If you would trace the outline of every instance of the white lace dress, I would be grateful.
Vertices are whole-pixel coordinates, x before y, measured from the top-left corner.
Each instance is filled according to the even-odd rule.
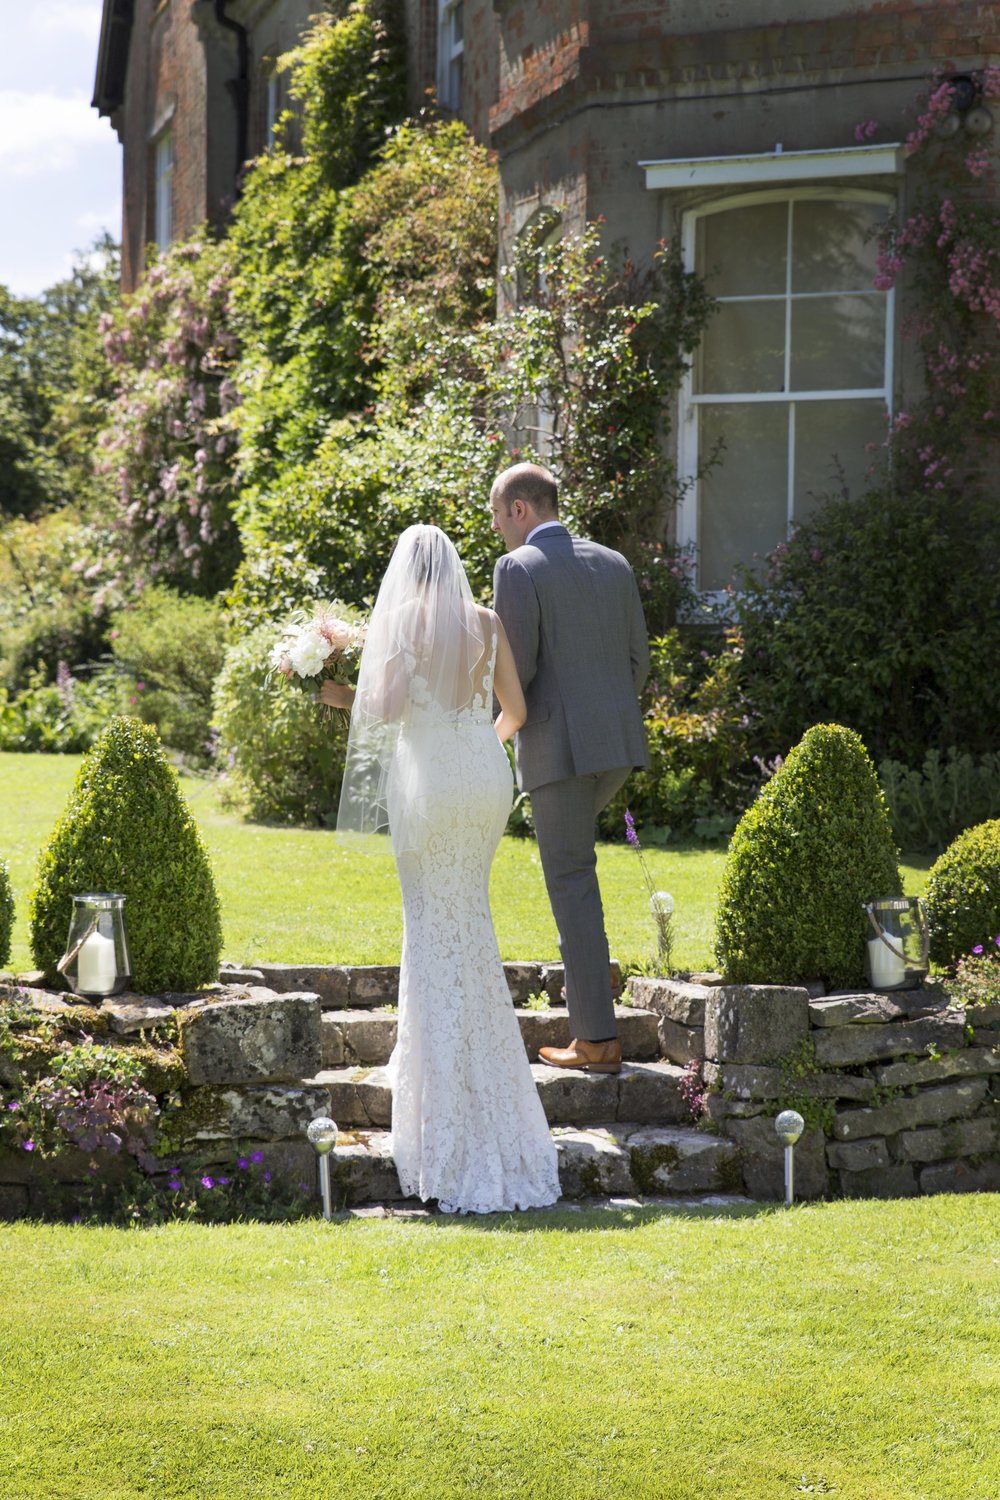
[[[485,674],[470,707],[444,714],[435,706],[423,721],[417,706],[401,736],[389,785],[390,828],[410,827],[406,850],[396,855],[403,896],[404,930],[400,980],[398,1041],[388,1067],[392,1086],[392,1150],[404,1195],[436,1200],[445,1212],[484,1212],[551,1205],[559,1196],[556,1152],[530,1070],[500,959],[488,901],[488,874],[510,810],[512,791],[510,765],[489,718],[497,641],[494,633]],[[420,678],[411,690],[419,706]]]

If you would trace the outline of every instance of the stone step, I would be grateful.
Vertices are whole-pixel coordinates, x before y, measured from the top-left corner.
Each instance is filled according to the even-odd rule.
[[[292,965],[260,962],[251,967],[242,967],[229,963],[222,965],[218,979],[222,985],[236,987],[259,986],[277,993],[310,992],[319,995],[323,1008],[369,1009],[396,1004],[398,1000],[399,965]],[[552,1004],[560,1004],[564,979],[564,965],[554,962],[504,961],[503,968],[514,1003],[522,1003],[534,995],[547,995]],[[611,959],[611,983],[616,996],[621,992],[621,971],[617,960]]]
[[[616,1120],[659,1125],[690,1123],[690,1112],[680,1089],[684,1070],[668,1062],[625,1062],[619,1074],[596,1074],[574,1069],[555,1069],[536,1062],[530,1066],[549,1123],[582,1126]],[[328,1090],[331,1116],[341,1127],[387,1127],[391,1120],[391,1089],[385,1068],[347,1067],[324,1070],[305,1086]]]
[[[324,1011],[321,1023],[322,1066],[326,1070],[350,1065],[381,1066],[388,1061],[396,1041],[397,1017],[395,1011],[360,1009]],[[551,1006],[544,1009],[517,1009],[517,1018],[529,1060],[536,1061],[541,1046],[566,1046],[570,1038],[568,1011],[564,1006]],[[651,1060],[659,1057],[658,1018],[654,1013],[620,1005],[615,1012],[624,1057],[630,1060]]]
[[[731,1141],[688,1127],[659,1127],[633,1122],[596,1124],[588,1128],[556,1127],[551,1132],[557,1149],[561,1192],[567,1200],[604,1195],[679,1196],[714,1194],[731,1195],[710,1201],[742,1201],[743,1186],[737,1149]],[[391,1139],[388,1130],[341,1131],[335,1151],[330,1156],[334,1206],[399,1200],[402,1195],[391,1152]]]

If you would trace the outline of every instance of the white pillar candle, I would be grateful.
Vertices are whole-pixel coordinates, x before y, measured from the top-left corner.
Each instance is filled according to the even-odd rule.
[[[882,939],[877,937],[868,941],[869,964],[872,984],[879,989],[885,989],[897,987],[903,984],[905,979],[905,961],[890,949]],[[902,948],[902,940],[889,934],[890,939],[896,947]]]
[[[95,930],[86,940],[80,950],[77,963],[77,990],[84,994],[107,995],[113,990],[117,979],[117,971],[114,940]]]

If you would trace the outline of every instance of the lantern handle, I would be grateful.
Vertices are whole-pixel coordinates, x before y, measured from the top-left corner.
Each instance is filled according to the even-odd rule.
[[[905,964],[906,960],[905,953],[896,947],[886,934],[874,915],[869,904],[864,903],[864,908],[873,929],[878,937],[894,956],[902,960]]]
[[[56,964],[56,971],[62,973],[77,956],[85,943],[97,929],[101,913],[98,913],[93,919],[74,945],[65,952]]]

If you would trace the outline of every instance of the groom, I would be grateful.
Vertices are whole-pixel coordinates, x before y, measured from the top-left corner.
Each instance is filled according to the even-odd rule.
[[[503,537],[508,553],[497,561],[494,577],[495,606],[510,642],[527,703],[527,717],[515,740],[518,785],[530,794],[541,863],[560,941],[572,1040],[568,1048],[542,1048],[539,1055],[548,1065],[614,1073],[622,1067],[609,971],[609,953],[596,871],[595,818],[623,784],[632,768],[648,762],[638,697],[650,667],[647,636],[636,582],[629,564],[618,553],[574,536],[559,522],[557,486],[551,474],[541,466],[521,462],[499,474],[491,490],[492,528]]]

